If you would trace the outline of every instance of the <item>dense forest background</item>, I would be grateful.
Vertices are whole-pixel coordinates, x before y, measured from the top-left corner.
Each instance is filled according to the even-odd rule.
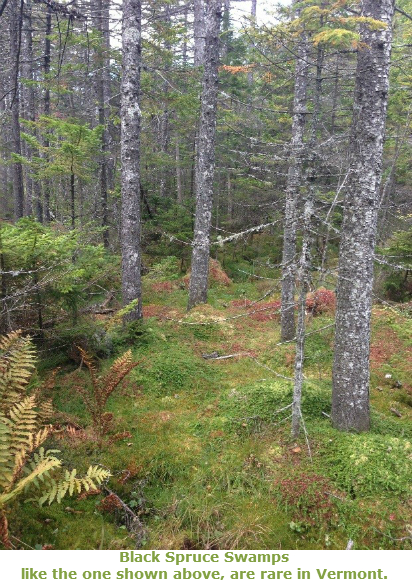
[[[411,149],[412,1],[307,0],[271,4],[266,11],[257,0],[124,0],[123,5],[111,0],[0,0],[0,304],[1,360],[0,463],[15,462],[0,482],[0,537],[6,547],[16,547],[20,541],[63,548],[140,546],[208,549],[282,546],[334,548],[357,542],[357,547],[409,547],[410,476],[412,240]],[[43,525],[40,507],[20,508],[13,502],[26,485],[17,484],[31,453],[56,437],[69,466],[104,465],[79,481],[71,470],[62,488],[51,479],[40,503],[68,501],[65,513],[51,506],[59,533]],[[28,383],[30,418],[24,453],[9,437]],[[60,460],[40,454],[36,466],[54,473]],[[52,422],[55,427],[32,442],[34,428]],[[86,504],[79,512],[71,495],[76,484]],[[78,541],[70,537],[78,515],[85,530]],[[270,514],[256,507],[259,502],[278,502]],[[6,531],[8,520],[15,522],[14,539]],[[34,344],[38,363],[34,373]]]

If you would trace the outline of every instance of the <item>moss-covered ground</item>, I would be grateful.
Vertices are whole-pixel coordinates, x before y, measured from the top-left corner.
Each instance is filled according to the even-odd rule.
[[[160,288],[147,281],[145,290],[144,321],[127,330],[111,327],[114,356],[131,347],[136,360],[141,361],[111,398],[108,410],[114,414],[113,434],[126,432],[123,439],[107,438],[100,450],[88,436],[88,428],[52,441],[52,447],[60,447],[65,464],[80,469],[94,462],[109,467],[113,475],[107,485],[136,514],[141,525],[121,516],[124,512],[103,498],[109,491],[40,508],[28,502],[13,505],[9,517],[13,543],[21,548],[49,546],[55,549],[114,549],[140,547],[162,549],[344,549],[351,538],[356,549],[407,549],[411,548],[412,418],[412,321],[393,309],[376,306],[373,313],[372,378],[371,384],[372,428],[369,434],[346,434],[335,431],[330,424],[331,374],[333,339],[333,313],[308,317],[303,412],[306,430],[297,442],[291,438],[289,416],[293,373],[294,343],[281,345],[274,295],[249,307],[244,306],[267,292],[265,283],[247,283],[211,288],[209,305],[198,307],[188,315],[185,310],[187,292],[178,281]],[[55,407],[82,428],[91,423],[73,386],[86,371],[66,364],[57,376],[54,398]],[[238,356],[221,360],[201,356],[213,354]],[[111,360],[102,360],[102,367],[109,365]],[[100,324],[110,326],[104,319]]]

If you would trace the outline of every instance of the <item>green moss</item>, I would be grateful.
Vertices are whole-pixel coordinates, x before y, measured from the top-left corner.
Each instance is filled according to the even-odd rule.
[[[324,464],[327,472],[336,485],[354,496],[382,496],[388,494],[409,494],[412,490],[412,464],[410,458],[412,451],[412,445],[409,441],[387,435],[363,434],[348,434],[340,433],[335,435],[324,448]]]
[[[217,368],[212,366],[198,356],[194,355],[193,351],[183,344],[169,343],[165,343],[162,349],[154,353],[132,372],[132,378],[143,385],[145,390],[153,394],[170,395],[182,390],[197,389],[202,385],[210,384],[219,377]]]
[[[240,423],[259,424],[260,422],[275,423],[283,419],[289,414],[293,395],[293,387],[291,382],[282,382],[262,381],[254,384],[233,389],[223,397],[220,406],[220,413],[234,423]],[[323,384],[310,382],[305,384],[302,399],[302,411],[305,417],[320,417],[323,411],[330,412],[330,388]],[[286,406],[288,409],[283,410]]]

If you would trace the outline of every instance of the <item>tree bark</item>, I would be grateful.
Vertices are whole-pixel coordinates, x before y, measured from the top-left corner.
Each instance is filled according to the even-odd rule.
[[[140,138],[141,124],[140,95],[141,47],[141,0],[125,0],[123,5],[122,50],[123,57],[122,66],[121,99],[121,153],[122,175],[122,214],[121,235],[122,257],[122,290],[123,302],[125,306],[137,299],[139,304],[125,317],[129,320],[135,320],[142,317],[141,258],[140,240],[141,232],[140,191]]]
[[[50,116],[50,81],[49,77],[50,73],[51,55],[51,42],[50,37],[52,29],[52,8],[48,4],[46,15],[46,23],[44,53],[43,65],[44,73],[45,90],[44,95],[44,116]],[[51,219],[50,208],[50,182],[47,178],[44,183],[44,196],[43,200],[44,204],[43,208],[44,222],[49,223]],[[48,155],[47,150],[50,145],[49,140],[46,135],[43,144],[45,151],[44,155],[47,161]]]
[[[175,150],[176,172],[176,177],[177,199],[177,203],[182,206],[183,200],[183,192],[182,173],[181,164],[180,149],[179,136],[180,135],[176,134],[175,141]]]
[[[202,65],[204,60],[205,46],[205,28],[206,24],[205,19],[205,0],[194,0],[194,64],[197,68]]]
[[[303,371],[304,367],[306,330],[306,298],[310,285],[310,273],[312,260],[311,256],[312,238],[312,217],[314,212],[315,194],[315,187],[319,168],[317,162],[318,158],[317,145],[317,134],[320,116],[322,87],[322,76],[324,53],[322,46],[318,46],[317,52],[315,88],[313,99],[313,108],[308,147],[307,164],[305,175],[305,184],[307,190],[303,214],[302,247],[298,275],[298,279],[300,286],[300,291],[298,303],[298,319],[296,337],[295,372],[294,379],[294,389],[292,409],[292,435],[296,438],[299,434],[302,417],[301,408],[302,391],[304,378]]]
[[[99,123],[103,128],[101,140],[100,173],[100,194],[101,216],[101,224],[103,228],[103,243],[105,248],[109,248],[109,238],[108,197],[108,164],[109,138],[107,124],[109,116],[107,109],[107,104],[109,96],[110,77],[108,69],[110,65],[110,60],[108,52],[110,48],[110,43],[107,47],[107,35],[106,30],[109,25],[109,15],[110,17],[109,2],[106,0],[98,0],[97,5],[97,14],[96,23],[99,34],[99,46],[97,50],[98,69],[97,78],[97,85],[98,109]]]
[[[297,55],[295,77],[292,129],[292,137],[290,147],[290,157],[286,189],[283,247],[282,263],[281,306],[281,341],[287,341],[293,339],[295,335],[295,318],[294,309],[295,279],[296,267],[295,263],[296,251],[297,206],[302,179],[302,168],[305,149],[304,138],[306,119],[306,112],[308,80],[308,42],[305,34],[302,34],[297,47]]]
[[[205,34],[206,38],[201,109],[195,176],[196,208],[188,308],[207,301],[208,279],[210,244],[210,236],[213,196],[213,185],[215,169],[215,146],[218,80],[219,44],[219,35],[222,5],[221,0],[210,0],[207,6]]]
[[[18,0],[12,0],[10,6],[10,52],[12,65],[11,70],[12,96],[12,129],[13,153],[20,156],[21,152],[20,113],[20,101],[19,72],[21,45],[22,16],[22,3]],[[17,220],[24,216],[24,195],[23,172],[22,163],[14,161],[13,166],[13,187],[14,209],[14,218]]]
[[[372,300],[373,268],[382,163],[383,142],[388,99],[390,55],[392,39],[392,22],[394,11],[394,0],[362,0],[362,16],[383,21],[387,26],[382,30],[373,30],[366,24],[362,25],[361,36],[362,45],[359,50],[355,84],[354,111],[351,135],[350,174],[345,196],[343,221],[341,235],[337,292],[336,334],[333,373],[332,424],[340,430],[364,431],[369,429],[370,421],[369,398],[369,377],[370,324]]]
[[[36,121],[36,99],[35,90],[33,82],[35,77],[33,67],[34,58],[33,51],[33,34],[32,11],[32,4],[31,0],[26,0],[25,9],[25,23],[24,32],[25,40],[24,44],[25,50],[25,64],[24,75],[28,83],[26,91],[26,107],[28,120],[32,122]],[[28,173],[28,178],[31,186],[27,188],[26,203],[26,211],[27,215],[34,215],[39,222],[42,223],[43,217],[40,181]],[[30,160],[34,157],[39,157],[39,150],[28,145],[28,156]]]
[[[252,0],[251,5],[251,17],[254,19],[256,19],[257,11],[257,0]]]

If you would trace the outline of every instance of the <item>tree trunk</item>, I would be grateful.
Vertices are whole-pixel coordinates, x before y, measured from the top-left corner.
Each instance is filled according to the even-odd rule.
[[[194,64],[197,68],[202,65],[204,61],[205,45],[205,28],[206,24],[205,19],[205,0],[194,0]]]
[[[251,5],[251,17],[254,19],[256,19],[257,11],[257,0],[252,0]]]
[[[160,152],[162,153],[162,157],[165,161],[168,155],[168,151],[170,139],[170,115],[168,98],[169,100],[169,84],[167,77],[170,70],[170,64],[169,62],[171,46],[170,42],[167,38],[164,43],[164,47],[166,55],[166,62],[164,66],[164,70],[165,78],[162,89],[162,94],[164,98],[163,105],[163,111],[161,115],[159,130]],[[162,161],[162,166],[160,170],[159,194],[161,198],[166,197],[169,172],[168,167],[168,163]],[[166,5],[163,18],[162,19],[168,32],[171,26],[170,6]]]
[[[32,11],[32,4],[31,0],[26,0],[25,15],[25,25],[24,29],[25,39],[24,45],[25,49],[25,70],[24,75],[28,83],[26,91],[26,107],[28,120],[32,122],[36,121],[36,96],[33,82],[34,80],[33,61],[34,57],[33,52],[33,34]],[[26,213],[29,215],[33,214],[41,224],[43,219],[40,182],[29,174],[30,186],[28,189],[32,195],[27,194],[26,205]],[[29,159],[40,156],[37,148],[28,147],[28,155]]]
[[[296,343],[294,387],[292,410],[292,434],[295,438],[299,435],[301,418],[301,404],[303,381],[304,350],[306,331],[306,297],[309,287],[309,283],[311,259],[311,222],[313,211],[313,201],[312,190],[309,191],[304,210],[304,219],[303,242],[299,268],[300,293],[298,304],[298,321]]]
[[[44,116],[50,116],[50,81],[49,77],[50,73],[51,53],[51,42],[50,37],[52,29],[52,9],[50,5],[48,5],[46,15],[46,31],[44,53],[44,65],[43,63],[44,73],[45,90],[44,95]],[[43,213],[45,222],[49,223],[51,218],[50,211],[50,182],[47,178],[44,183],[44,202]],[[47,150],[50,144],[46,135],[43,144],[45,151],[44,155],[47,161],[48,155]]]
[[[209,0],[207,8],[205,34],[206,38],[202,92],[201,113],[199,131],[195,176],[196,208],[188,308],[207,301],[209,259],[210,249],[210,233],[212,213],[213,193],[213,185],[215,169],[215,146],[218,81],[219,35],[221,16],[221,0]]]
[[[22,4],[17,0],[12,0],[10,6],[10,52],[12,65],[11,68],[12,98],[12,137],[13,145],[12,150],[14,154],[21,156],[20,110],[19,68],[20,60],[22,20]],[[14,217],[16,220],[24,216],[24,195],[23,172],[22,163],[14,161],[13,166],[13,187],[14,209]]]
[[[125,0],[123,7],[122,48],[123,59],[122,64],[121,101],[121,152],[122,174],[122,214],[121,235],[122,257],[122,290],[123,302],[125,306],[137,299],[139,304],[126,316],[129,321],[142,318],[141,260],[140,237],[141,233],[140,214],[140,146],[141,114],[140,105],[141,37],[141,0]]]
[[[99,35],[99,46],[97,50],[98,69],[97,78],[97,89],[98,107],[99,123],[103,128],[101,140],[100,173],[100,194],[101,216],[101,224],[103,228],[103,243],[105,248],[109,247],[108,192],[108,148],[109,143],[107,123],[109,116],[107,110],[107,103],[109,95],[108,85],[110,85],[110,77],[107,70],[110,64],[109,56],[107,53],[109,49],[105,33],[108,26],[109,14],[109,5],[107,0],[98,0],[97,5],[98,14],[97,12],[96,24]]]
[[[362,16],[383,21],[387,27],[382,30],[373,30],[366,24],[362,26],[361,37],[362,44],[359,50],[355,84],[354,111],[351,135],[350,175],[345,197],[343,221],[341,233],[337,295],[336,334],[333,376],[332,419],[334,427],[343,430],[364,431],[369,429],[370,422],[369,399],[369,378],[370,322],[371,314],[374,254],[382,163],[383,142],[388,99],[390,55],[392,38],[392,21],[394,10],[394,0],[362,0]]]
[[[315,194],[315,188],[318,172],[317,132],[319,127],[322,87],[322,76],[324,53],[322,46],[318,46],[317,52],[315,88],[313,100],[313,108],[307,158],[307,166],[305,174],[305,182],[307,191],[303,214],[302,247],[298,275],[298,279],[300,286],[300,291],[298,303],[298,320],[296,336],[296,347],[293,404],[292,405],[292,434],[295,438],[299,435],[300,425],[302,419],[301,404],[303,383],[304,355],[306,332],[306,298],[310,285],[310,280],[312,236],[312,217],[314,212]]]
[[[302,34],[297,47],[297,59],[296,63],[292,129],[292,136],[290,148],[290,158],[286,189],[282,264],[281,309],[281,340],[285,341],[293,339],[295,335],[294,295],[295,291],[295,277],[296,233],[297,207],[302,178],[302,169],[305,146],[304,145],[304,135],[306,120],[306,110],[308,79],[308,42],[305,34]]]
[[[180,135],[176,134],[175,143],[175,150],[176,172],[176,176],[177,198],[177,202],[180,206],[183,202],[183,194],[182,171],[181,166],[180,149],[179,136]]]

